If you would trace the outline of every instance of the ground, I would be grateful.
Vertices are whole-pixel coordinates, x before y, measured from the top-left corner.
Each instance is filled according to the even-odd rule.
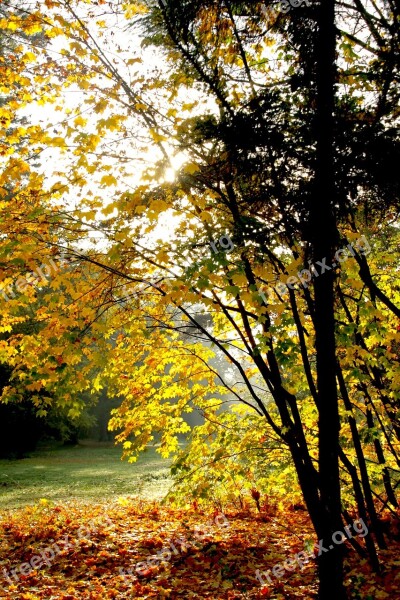
[[[133,494],[149,499],[163,498],[171,485],[168,469],[170,462],[162,458],[153,448],[149,448],[134,465],[121,460],[121,448],[108,443],[81,442],[77,447],[51,447],[32,453],[29,458],[21,460],[0,460],[0,508],[14,508],[37,502],[41,497],[57,502],[73,499],[98,502],[121,495]]]
[[[4,501],[0,514],[0,598],[10,600],[76,600],[174,598],[244,599],[309,600],[316,598],[317,585],[315,559],[271,579],[267,585],[261,585],[256,576],[257,569],[265,571],[307,549],[309,554],[315,540],[309,520],[303,507],[269,501],[260,512],[250,506],[239,514],[226,507],[202,509],[192,500],[182,509],[144,498],[144,487],[137,484],[156,470],[158,478],[146,483],[149,494],[155,498],[170,485],[165,464],[152,450],[138,466],[121,463],[115,450],[102,448],[76,449],[71,448],[51,454],[40,453],[25,461],[1,462],[1,479],[8,484],[0,488]],[[368,565],[348,546],[346,553],[346,581],[352,600],[396,599],[400,581],[399,564],[400,537],[396,518],[386,516],[387,529],[396,539],[389,550],[381,553],[384,571],[380,577],[371,575]]]

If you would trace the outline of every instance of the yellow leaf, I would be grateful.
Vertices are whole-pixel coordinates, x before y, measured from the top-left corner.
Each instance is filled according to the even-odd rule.
[[[211,223],[212,221],[212,217],[210,213],[206,211],[202,211],[200,215],[201,219],[207,223]]]
[[[65,139],[59,136],[57,137],[52,138],[48,141],[51,141],[52,145],[59,147],[66,147],[66,144]]]
[[[164,262],[168,262],[170,258],[169,254],[167,251],[163,250],[164,251],[159,252],[156,257],[157,261]]]
[[[106,216],[111,215],[117,207],[115,203],[110,203],[101,210],[102,214]]]
[[[74,120],[74,124],[77,126],[82,126],[86,125],[87,121],[87,119],[85,119],[81,116],[79,116]]]
[[[71,42],[70,45],[71,50],[75,50],[77,56],[84,56],[87,54],[87,50],[82,47],[82,45],[77,42]]]
[[[242,285],[247,285],[248,281],[246,276],[243,274],[235,274],[232,276],[232,280],[234,284],[239,286]]]
[[[101,100],[95,105],[94,110],[95,113],[99,114],[103,113],[106,109],[108,105],[108,103],[105,99]]]
[[[193,102],[191,103],[184,103],[182,106],[182,110],[186,111],[188,110],[192,110],[198,104],[197,102]]]
[[[119,115],[115,115],[111,117],[103,120],[99,123],[103,126],[111,130],[112,131],[117,130],[120,128],[121,120],[125,118],[125,117]]]
[[[168,209],[168,205],[165,201],[161,200],[155,200],[151,202],[150,206],[150,210],[156,212],[157,214],[164,211]]]
[[[31,52],[27,52],[23,55],[22,60],[23,60],[27,62],[35,62],[37,59],[36,55]]]
[[[114,176],[110,175],[104,175],[101,179],[100,183],[103,185],[109,186],[113,185],[117,185],[117,180]]]
[[[187,173],[192,175],[200,170],[199,166],[196,163],[192,162],[186,165],[185,164],[184,171]]]
[[[167,141],[168,138],[165,136],[160,134],[153,129],[150,129],[150,133],[153,139],[156,143],[159,143],[163,141]]]
[[[90,210],[92,211],[87,211],[83,216],[88,220],[94,220],[96,219],[97,211],[95,210]]]

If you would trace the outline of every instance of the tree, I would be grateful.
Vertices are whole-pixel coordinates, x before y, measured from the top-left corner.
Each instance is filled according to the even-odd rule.
[[[349,517],[348,505],[341,506],[340,486],[351,489],[360,515],[367,520],[372,535],[366,537],[366,549],[376,569],[380,569],[374,544],[385,545],[374,501],[397,503],[392,480],[397,464],[398,359],[394,351],[399,313],[397,289],[387,283],[398,233],[394,227],[380,225],[381,214],[396,221],[398,182],[381,157],[399,153],[398,137],[391,120],[396,119],[398,34],[396,7],[381,2],[368,10],[362,3],[309,2],[286,13],[266,10],[266,5],[217,0],[197,3],[170,1],[156,3],[136,2],[123,8],[130,27],[125,48],[113,42],[113,8],[99,3],[99,12],[80,3],[47,2],[49,15],[37,17],[48,36],[59,34],[60,25],[70,44],[59,63],[47,68],[63,87],[78,85],[94,117],[87,128],[81,107],[59,127],[56,138],[43,133],[37,143],[60,148],[69,156],[68,172],[58,172],[59,182],[51,187],[51,210],[41,205],[38,213],[48,227],[22,233],[49,249],[63,228],[66,249],[76,260],[75,267],[57,278],[65,296],[50,294],[52,325],[41,330],[44,363],[56,329],[70,368],[83,348],[91,360],[79,383],[83,390],[95,368],[100,370],[92,385],[124,398],[112,421],[128,457],[143,449],[157,431],[161,433],[161,453],[176,451],[178,435],[189,429],[182,415],[196,407],[206,416],[203,432],[212,442],[216,427],[228,426],[221,414],[221,395],[227,392],[258,416],[248,428],[260,440],[272,436],[288,449],[318,540],[328,540]],[[341,551],[340,547],[319,556],[320,597],[344,598]],[[139,30],[147,47],[157,46],[170,67],[151,73],[142,70],[140,50],[129,42]],[[126,146],[129,138],[136,153],[152,143],[159,153],[156,163],[135,180]],[[201,341],[216,346],[236,374],[233,385],[208,365],[212,353]],[[175,239],[158,239],[156,223],[172,215]],[[31,379],[45,389],[57,381],[39,377],[25,357],[18,357],[18,368],[24,365]],[[80,194],[79,207],[56,206],[66,187]],[[173,181],[161,180],[179,152],[184,162]],[[78,249],[88,232],[101,238],[101,245]],[[195,312],[204,310],[214,317],[211,325],[202,324]],[[192,342],[180,338],[180,331],[192,324]],[[180,460],[179,466],[190,462],[190,450]],[[365,459],[378,458],[376,471]],[[193,450],[198,452],[200,437],[194,437]],[[92,335],[102,340],[94,350]],[[118,299],[125,283],[125,302]],[[110,338],[119,330],[116,345]],[[370,256],[372,236],[376,242]]]

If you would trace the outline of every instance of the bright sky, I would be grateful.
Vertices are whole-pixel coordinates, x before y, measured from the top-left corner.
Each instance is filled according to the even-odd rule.
[[[108,28],[104,33],[99,29],[95,35],[95,40],[103,46],[108,57],[112,57],[118,65],[118,69],[123,77],[128,81],[142,77],[156,77],[166,66],[157,49],[147,47],[143,49],[137,30],[127,28],[127,23],[114,15],[107,15]],[[102,115],[94,114],[93,105],[85,105],[85,99],[94,92],[81,89],[76,85],[63,90],[58,103],[45,105],[29,104],[23,112],[31,124],[38,123],[53,135],[62,135],[63,129],[61,125],[70,123],[80,115],[87,120],[87,124],[81,128],[90,133],[96,133],[96,123],[99,118],[108,119],[114,111],[106,108]],[[127,164],[125,177],[117,176],[119,189],[133,190],[141,181],[142,174],[145,168],[154,164],[163,157],[155,144],[138,143],[132,139],[128,143],[122,139],[118,131],[108,131],[106,139],[102,139],[102,150],[112,153],[115,157],[109,156],[105,162],[109,165],[118,165],[124,149],[130,160]],[[64,153],[60,148],[47,148],[40,155],[41,166],[46,175],[46,186],[50,187],[60,179],[56,172],[67,171],[71,153]],[[163,219],[151,235],[152,239],[171,237],[177,220],[171,214],[163,213]],[[65,59],[62,52],[69,48],[69,42],[62,36],[49,41],[45,51],[53,57],[59,57],[61,62]],[[176,170],[188,159],[181,153],[174,154],[170,146],[170,158],[172,165],[157,181],[173,181]],[[89,191],[104,198],[104,206],[113,201],[115,188],[109,187],[105,190],[95,184],[93,177],[87,186],[82,189],[82,196]],[[128,126],[138,133],[138,137],[147,133],[143,126],[139,125],[137,116],[132,116],[127,122]],[[70,193],[64,195],[63,200],[72,208],[80,202],[73,187]],[[142,62],[135,62],[133,67],[127,67],[123,60],[129,58],[140,58]],[[115,48],[107,49],[108,44],[117,44],[121,47],[121,54],[116,54]],[[95,29],[96,18],[92,17],[88,22],[91,29]],[[95,83],[104,88],[104,78],[97,77]],[[98,220],[112,217],[115,213],[105,216],[99,212]],[[97,7],[96,12],[101,11],[101,7]],[[90,247],[89,238],[86,246]]]

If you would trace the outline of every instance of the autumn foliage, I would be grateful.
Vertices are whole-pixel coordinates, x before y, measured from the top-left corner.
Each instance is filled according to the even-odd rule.
[[[287,559],[300,550],[313,545],[314,539],[309,520],[304,512],[288,506],[261,513],[228,511],[224,515],[223,526],[218,526],[214,518],[219,511],[200,511],[188,505],[183,510],[126,498],[109,505],[57,505],[43,500],[37,505],[4,515],[0,526],[1,534],[0,562],[7,572],[56,542],[61,551],[48,563],[26,575],[19,573],[19,580],[7,583],[2,570],[0,597],[9,599],[38,600],[53,598],[59,600],[113,598],[203,598],[238,599],[243,597],[256,599],[269,598],[283,599],[314,598],[316,593],[315,561],[274,581],[274,586],[261,586],[254,575],[257,569],[266,570]],[[400,542],[398,525],[388,516],[387,524],[395,528],[397,540],[392,553],[382,552],[385,568],[381,577],[372,575],[366,561],[359,561],[349,548],[346,553],[346,581],[353,598],[394,598],[399,570],[394,557]],[[127,573],[137,562],[157,557],[157,552],[172,545],[177,549],[169,561],[157,562],[137,575],[134,569],[131,575]],[[202,530],[202,542],[195,541],[195,533]]]
[[[0,203],[0,359],[9,373],[1,385],[1,403],[31,402],[40,418],[48,418],[51,407],[77,421],[88,403],[88,397],[106,389],[120,401],[109,423],[125,458],[134,463],[139,453],[157,440],[161,456],[174,455],[177,504],[193,497],[200,506],[227,501],[242,509],[251,495],[262,515],[259,492],[280,500],[290,492],[295,503],[304,501],[317,538],[329,536],[357,513],[372,530],[359,557],[367,556],[378,577],[391,535],[382,523],[381,513],[398,511],[400,360],[398,252],[398,176],[387,159],[400,156],[398,136],[398,12],[393,2],[295,2],[289,13],[266,10],[264,3],[147,1],[126,2],[45,0],[26,9],[17,2],[1,2]],[[343,599],[343,554],[337,549],[317,561],[322,595],[335,586],[335,600]],[[242,551],[237,577],[217,579],[219,592],[233,598],[242,567],[249,586],[248,558]],[[209,569],[235,542],[231,537],[202,559]],[[245,520],[249,536],[237,548],[256,547],[256,518]],[[152,582],[137,581],[137,593],[151,594]],[[62,268],[49,269],[62,256]],[[216,241],[229,238],[226,248]]]

